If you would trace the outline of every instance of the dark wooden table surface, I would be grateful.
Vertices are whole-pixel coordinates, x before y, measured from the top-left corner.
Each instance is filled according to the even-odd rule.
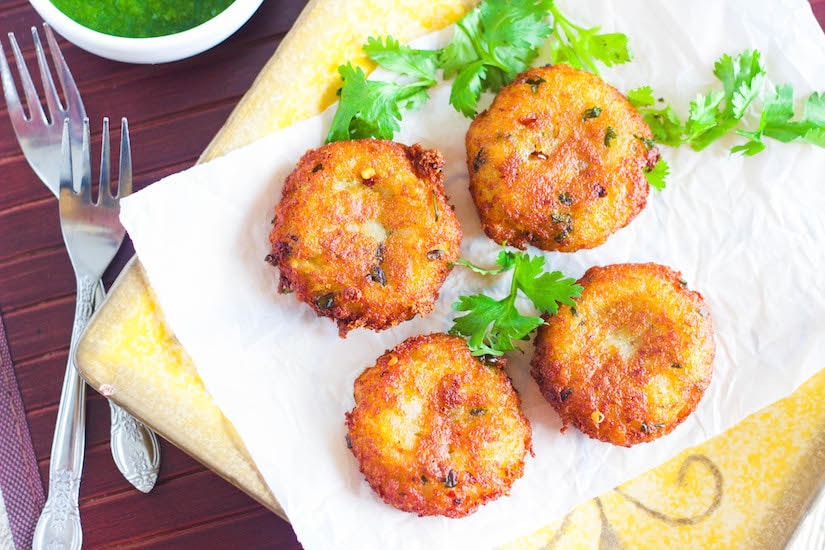
[[[129,117],[137,189],[194,164],[294,22],[306,2],[302,0],[265,0],[261,8],[239,32],[216,48],[188,60],[157,66],[128,65],[101,59],[60,40],[61,48],[76,80],[93,126],[93,141],[99,142],[102,117]],[[74,312],[75,286],[72,268],[64,248],[58,221],[57,201],[32,172],[19,148],[3,103],[0,114],[0,307],[44,485],[47,479],[50,449]],[[80,502],[85,548],[123,547],[136,548],[300,548],[290,525],[165,441],[161,442],[162,464],[157,485],[148,496],[135,491],[116,470],[109,449],[109,414],[107,405],[96,392],[88,390],[87,448]],[[30,27],[42,21],[26,0],[1,0],[0,5],[0,31],[7,58],[12,59],[5,33],[14,31],[30,67],[36,72]],[[127,242],[105,278],[108,285],[134,251]]]
[[[259,12],[236,34],[220,46],[191,59],[159,66],[126,65],[97,58],[61,40],[62,50],[77,81],[98,141],[102,116],[130,118],[137,189],[194,163],[298,16],[305,2],[301,0],[265,0]],[[3,104],[0,114],[0,308],[42,478],[46,482],[50,447],[74,311],[74,277],[60,234],[56,200],[31,171],[19,149]],[[137,492],[118,473],[112,461],[108,444],[109,416],[105,401],[95,392],[89,390],[86,463],[80,497],[85,548],[262,548],[291,549],[300,547],[289,525],[174,447],[162,441],[162,464],[158,484],[148,496]],[[35,67],[29,28],[41,21],[26,0],[0,1],[0,32],[15,32],[31,67]],[[109,283],[133,252],[127,241],[105,279]],[[825,0],[811,0],[820,23],[825,22]]]

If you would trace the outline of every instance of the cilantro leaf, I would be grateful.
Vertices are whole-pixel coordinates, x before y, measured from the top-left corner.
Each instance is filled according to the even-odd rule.
[[[647,170],[644,172],[650,186],[661,192],[666,186],[666,179],[669,174],[669,164],[663,159],[659,159],[659,160],[653,169]]]
[[[386,82],[367,79],[362,69],[349,63],[339,66],[338,71],[344,82],[339,92],[340,100],[327,136],[326,142],[372,137],[390,140],[400,128],[401,109],[416,109],[423,105],[429,97],[426,90],[436,84],[436,77],[438,53],[434,51],[413,49],[388,36],[383,40],[370,36],[363,48],[368,55],[382,67],[408,77],[409,82]]]
[[[746,50],[734,58],[725,53],[714,65],[714,75],[722,82],[723,90],[701,96],[691,104],[691,112],[686,125],[688,135],[686,140],[694,150],[702,150],[737,126],[739,120],[743,117],[746,110],[759,95],[763,86],[766,72],[760,61],[761,55],[757,50]]]
[[[627,97],[631,104],[636,107],[649,107],[654,105],[655,101],[652,89],[650,86],[643,86],[638,88],[630,90],[627,95]]]
[[[654,141],[658,143],[674,147],[678,147],[684,143],[684,135],[686,130],[675,111],[669,103],[664,108],[658,109],[651,107],[640,107],[639,110],[645,120],[651,129]]]
[[[468,337],[468,345],[474,355],[501,355],[505,352],[517,349],[515,343],[544,323],[540,317],[530,316],[521,316],[508,299],[498,301],[483,294],[470,296],[461,296],[453,306],[456,311],[467,311],[467,314],[456,318],[450,333]]]
[[[473,29],[480,27],[481,5],[479,7],[470,11],[460,20],[456,23],[454,34],[449,44],[439,52],[439,66],[443,71],[445,80],[454,77],[463,67],[480,60],[480,56],[476,50],[481,47],[473,42]]]
[[[723,55],[714,65],[714,74],[722,81],[724,88],[724,95],[727,101],[726,113],[736,120],[741,119],[745,111],[752,101],[757,98],[761,90],[765,75],[765,70],[760,63],[761,53],[755,50],[746,50],[734,58],[727,54]]]
[[[825,93],[820,93],[814,92],[808,99],[805,104],[802,119],[798,122],[791,124],[792,128],[798,133],[800,138],[804,141],[821,147],[825,147]],[[766,134],[773,138],[775,131],[772,129],[770,135],[766,129]]]
[[[485,1],[464,16],[456,25],[455,35],[449,45],[440,52],[439,63],[446,78],[456,77],[451,90],[450,104],[467,117],[473,117],[477,111],[477,103],[481,93],[488,90],[496,92],[519,73],[525,70],[536,56],[538,48],[552,31],[546,17],[553,0],[510,0],[506,2]]]
[[[813,128],[807,131],[802,138],[805,142],[825,148],[825,128],[817,127],[818,128]]]
[[[562,13],[552,1],[549,9],[553,18],[553,42],[551,46],[551,56],[554,63],[563,63],[598,74],[597,62],[609,67],[614,65],[629,62],[632,57],[628,47],[628,40],[626,35],[619,33],[599,33],[600,27],[586,28],[575,24]]]
[[[545,257],[541,256],[530,257],[526,254],[522,254],[519,265],[520,269],[516,269],[514,276],[519,289],[532,301],[535,307],[545,314],[555,314],[558,310],[558,302],[571,306],[576,305],[572,298],[580,295],[581,287],[575,284],[575,280],[571,278],[565,278],[560,271],[544,272]]]
[[[361,68],[348,63],[339,67],[338,71],[343,80],[343,85],[339,92],[340,98],[338,108],[334,116],[326,139],[327,143],[335,141],[372,137],[383,139],[391,139],[396,131],[400,130],[401,109],[419,108],[428,98],[427,89],[433,84],[428,81],[417,81],[407,84],[369,80]]]
[[[825,124],[825,93],[821,92],[814,92],[807,100],[804,108],[803,119],[805,122],[819,125]]]
[[[746,50],[735,57],[725,54],[714,64],[714,74],[722,83],[722,90],[713,90],[699,95],[690,103],[687,121],[683,125],[670,104],[661,109],[653,108],[653,93],[647,86],[630,91],[628,97],[638,109],[652,130],[656,142],[675,147],[688,143],[696,151],[700,151],[738,126],[746,111],[759,96],[763,87],[766,72],[760,61],[761,55],[757,50]],[[747,149],[756,150],[763,134],[758,132],[753,134],[752,145],[736,147],[734,151]]]
[[[687,135],[686,141],[690,142],[698,138],[721,123],[720,118],[719,107],[725,96],[723,92],[718,90],[702,95],[698,95],[696,99],[690,103],[689,116],[685,126],[685,131]]]
[[[814,92],[806,101],[802,117],[799,121],[790,122],[794,116],[793,95],[793,87],[789,84],[776,86],[775,92],[764,100],[759,125],[755,130],[750,131],[740,130],[736,132],[740,135],[746,137],[748,141],[733,148],[732,153],[742,153],[747,156],[752,156],[764,150],[766,146],[761,138],[769,137],[785,143],[797,140],[801,140],[825,148],[825,94]]]
[[[804,108],[803,119],[803,124],[812,124],[818,126],[825,125],[825,93],[814,92],[807,100]]]
[[[791,85],[777,86],[773,95],[765,99],[758,127],[752,131],[738,130],[737,134],[748,138],[747,142],[732,148],[732,153],[742,153],[747,156],[752,156],[762,151],[766,147],[762,139],[766,131],[771,132],[774,138],[784,142],[792,141],[798,137],[797,133],[786,126],[794,114],[793,105],[793,90]]]
[[[629,90],[627,97],[631,104],[636,107],[652,131],[654,142],[676,147],[682,144],[686,129],[679,119],[671,105],[660,108],[653,107],[656,102],[652,89],[649,85]],[[653,181],[652,185],[658,189],[658,185],[664,186],[664,181],[655,177],[648,177],[649,182]]]
[[[496,260],[500,268],[488,270],[480,268],[465,260],[455,262],[483,274],[496,274],[513,269],[509,294],[500,300],[481,294],[460,297],[452,307],[467,314],[455,318],[450,333],[468,337],[468,345],[474,355],[501,355],[506,352],[518,349],[514,342],[527,338],[536,328],[544,323],[541,317],[520,314],[515,305],[519,290],[532,301],[535,307],[544,314],[553,314],[557,312],[559,302],[574,306],[573,298],[580,296],[582,287],[558,271],[548,272],[544,271],[545,258],[541,256],[531,256],[527,253],[502,250]]]
[[[380,38],[369,37],[363,49],[371,59],[384,69],[403,75],[416,78],[421,82],[429,82],[434,85],[436,81],[436,72],[438,68],[438,51],[414,49],[406,45],[402,45],[391,36],[387,36],[383,42]]]
[[[477,106],[478,100],[485,86],[485,77],[487,76],[488,70],[483,61],[479,60],[464,66],[458,73],[454,81],[451,91],[449,102],[460,112],[465,116],[469,118],[473,118],[477,112]]]
[[[789,84],[776,86],[774,95],[767,97],[764,103],[759,125],[756,131],[761,135],[764,134],[783,142],[789,142],[799,137],[799,133],[792,126],[788,128],[788,123],[794,116],[794,108],[793,87]]]
[[[592,46],[591,53],[593,57],[608,67],[629,62],[632,58],[628,46],[628,38],[625,34],[619,33],[608,33],[604,34],[595,34],[590,41]]]
[[[340,97],[339,104],[330,127],[326,141],[329,142],[350,139],[350,126],[353,120],[357,118],[360,113],[362,99],[369,96],[366,76],[360,67],[353,67],[351,63],[337,67],[344,83],[338,93]]]
[[[752,156],[764,150],[766,146],[762,139],[762,134],[754,132],[754,133],[742,131],[741,130],[736,133],[749,138],[749,141],[739,145],[735,146],[731,149],[731,153],[741,153],[746,156]]]
[[[722,84],[722,90],[714,90],[699,95],[690,103],[688,119],[683,125],[670,105],[662,109],[653,108],[653,91],[647,86],[631,90],[627,97],[639,111],[652,130],[656,142],[676,147],[687,143],[697,152],[734,129],[738,135],[745,137],[746,141],[733,147],[730,152],[753,156],[767,147],[763,138],[767,137],[783,142],[799,140],[825,148],[825,93],[813,93],[806,101],[801,119],[794,121],[794,101],[793,88],[790,84],[778,85],[772,94],[762,97],[762,108],[756,129],[737,128],[748,109],[762,96],[766,72],[761,63],[761,53],[755,50],[747,50],[734,57],[726,53],[714,64],[714,74]],[[646,172],[649,183],[659,190],[669,169],[660,162],[653,170]]]

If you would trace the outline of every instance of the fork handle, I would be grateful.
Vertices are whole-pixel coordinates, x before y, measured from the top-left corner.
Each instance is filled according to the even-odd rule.
[[[48,496],[35,530],[33,545],[33,550],[57,548],[80,550],[82,542],[82,533],[78,505],[80,482],[85,451],[85,384],[76,371],[74,361],[77,343],[93,311],[94,290],[98,283],[98,278],[77,277],[77,300],[68,361],[63,383],[51,453]]]
[[[130,484],[143,493],[148,493],[153,489],[158,476],[160,465],[160,449],[156,434],[133,416],[114,402],[109,400],[111,420],[111,438],[110,445],[114,461],[120,471]]]

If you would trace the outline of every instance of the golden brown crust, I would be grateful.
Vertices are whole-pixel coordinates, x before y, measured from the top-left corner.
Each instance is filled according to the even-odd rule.
[[[381,330],[432,310],[439,289],[459,254],[461,231],[458,221],[445,196],[442,182],[443,159],[438,151],[386,141],[369,139],[332,143],[307,152],[285,181],[282,198],[276,209],[270,237],[273,249],[267,259],[280,269],[280,292],[292,291],[319,314],[336,320],[341,337],[358,326]]]
[[[525,453],[532,452],[530,424],[520,411],[520,400],[503,368],[504,359],[485,365],[479,357],[473,357],[464,339],[444,334],[411,337],[379,358],[374,366],[366,369],[355,382],[355,407],[346,417],[349,443],[370,486],[389,504],[399,509],[421,515],[466,516],[488,501],[508,494],[513,482],[523,475]]]
[[[650,148],[651,131],[638,112],[621,93],[595,75],[561,64],[550,67],[533,68],[518,75],[513,82],[501,90],[488,110],[477,115],[466,136],[467,158],[471,193],[487,236],[499,243],[524,248],[529,244],[543,249],[570,252],[600,245],[613,233],[628,224],[645,206],[649,186],[643,171],[658,161],[658,150]]]
[[[624,446],[650,441],[669,433],[695,409],[711,379],[715,346],[710,312],[701,295],[688,289],[680,274],[665,266],[649,264],[622,264],[590,268],[579,281],[583,290],[575,308],[563,306],[538,330],[531,372],[544,395],[559,413],[565,425],[570,423],[591,437]]]

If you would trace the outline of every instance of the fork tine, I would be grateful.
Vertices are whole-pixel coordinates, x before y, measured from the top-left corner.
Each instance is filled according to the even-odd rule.
[[[119,170],[117,198],[121,198],[130,195],[132,191],[133,180],[132,167],[131,152],[127,118],[123,117],[121,121],[121,146],[119,164]]]
[[[50,26],[46,22],[43,25],[54,67],[61,85],[62,90],[66,101],[65,108],[68,112],[73,124],[81,124],[86,115],[84,106],[77,86],[71,72],[68,67]]]
[[[82,155],[81,164],[80,188],[77,194],[86,202],[91,203],[91,183],[90,136],[89,119],[84,117],[83,126],[83,130],[81,154]]]
[[[0,44],[0,78],[2,78],[2,83],[6,102],[9,114],[12,118],[13,126],[17,127],[20,123],[24,122],[23,109],[20,100],[2,44]]]
[[[48,108],[48,124],[53,124],[64,117],[60,115],[65,111],[58,95],[52,75],[48,65],[36,27],[32,26],[31,30],[35,49],[46,101]]]
[[[45,116],[37,94],[37,92],[15,37],[14,33],[8,33],[23,88],[26,97],[26,101],[29,112],[29,120],[36,121],[38,114],[40,122],[45,122]]]
[[[100,176],[98,195],[98,204],[109,204],[113,202],[112,199],[110,175],[110,146],[109,123],[108,117],[103,117],[103,127],[101,145],[101,153]]]
[[[70,140],[70,120],[65,118],[63,124],[61,147],[61,158],[59,184],[60,196],[65,192],[74,193],[72,159]]]

